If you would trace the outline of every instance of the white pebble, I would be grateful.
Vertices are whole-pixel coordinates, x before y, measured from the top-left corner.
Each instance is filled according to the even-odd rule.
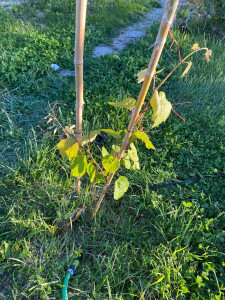
[[[58,70],[60,68],[59,65],[55,64],[51,64],[51,68],[55,70]]]

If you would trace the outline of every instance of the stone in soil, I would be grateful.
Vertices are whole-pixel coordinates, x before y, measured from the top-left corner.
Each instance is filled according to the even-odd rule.
[[[61,70],[59,74],[60,74],[60,76],[64,77],[71,76],[75,76],[75,71],[73,70]]]

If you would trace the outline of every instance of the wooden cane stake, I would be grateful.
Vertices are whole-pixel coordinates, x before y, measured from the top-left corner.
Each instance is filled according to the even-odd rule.
[[[84,102],[83,97],[83,56],[84,46],[85,28],[86,14],[87,4],[87,0],[76,0],[76,21],[75,44],[75,56],[74,60],[75,68],[76,93],[76,139],[80,145],[82,141],[82,114]],[[80,196],[80,189],[81,183],[80,178],[77,178],[77,192]]]
[[[129,144],[129,140],[133,131],[138,117],[146,96],[157,66],[159,60],[168,34],[169,29],[173,21],[176,11],[178,4],[178,0],[167,0],[166,5],[157,37],[154,46],[153,52],[147,69],[142,87],[140,92],[134,109],[132,115],[131,119],[129,123],[127,132],[123,140],[118,156],[119,162],[122,157],[124,152]],[[108,178],[106,183],[102,191],[102,193],[97,203],[94,211],[93,216],[95,216],[99,208],[110,185],[115,173],[111,173]]]

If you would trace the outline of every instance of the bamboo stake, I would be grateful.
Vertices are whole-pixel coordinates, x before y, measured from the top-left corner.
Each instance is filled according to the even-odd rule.
[[[132,112],[132,116],[128,126],[127,132],[123,140],[118,156],[119,162],[122,157],[124,152],[129,144],[129,140],[132,134],[138,117],[146,96],[157,66],[159,60],[168,34],[169,29],[174,18],[178,4],[178,0],[167,0],[166,5],[157,37],[155,42],[153,52],[145,76],[143,84],[136,103],[135,107]],[[102,193],[97,203],[94,211],[93,216],[95,216],[101,204],[115,174],[116,173],[111,173],[108,178],[106,183],[102,191]]]
[[[85,28],[86,14],[87,4],[87,0],[76,0],[76,22],[75,45],[75,57],[74,57],[76,85],[76,139],[80,145],[82,141],[82,114],[84,102],[83,97],[83,56],[84,44]],[[80,178],[77,178],[77,190],[79,196],[80,194],[80,189],[81,183]]]

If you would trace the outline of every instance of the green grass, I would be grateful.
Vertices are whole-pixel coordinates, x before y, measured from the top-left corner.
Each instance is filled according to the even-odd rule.
[[[174,114],[161,126],[151,131],[151,112],[147,113],[143,124],[157,150],[146,150],[141,142],[137,143],[141,165],[141,171],[119,171],[127,176],[131,185],[126,195],[119,201],[112,200],[112,190],[108,193],[95,220],[91,220],[91,209],[66,231],[56,235],[57,228],[68,222],[74,209],[92,200],[89,187],[84,185],[82,197],[77,197],[74,189],[75,181],[70,174],[67,162],[61,159],[56,148],[57,138],[45,139],[37,126],[48,127],[43,119],[48,113],[48,104],[56,101],[65,103],[56,114],[64,125],[74,124],[75,91],[73,78],[62,78],[49,69],[49,64],[58,61],[66,68],[73,68],[73,41],[72,34],[70,44],[56,43],[59,38],[67,39],[67,30],[73,32],[72,23],[66,28],[69,18],[62,17],[71,9],[72,1],[59,9],[58,2],[44,1],[37,4],[31,2],[29,14],[25,13],[24,22],[29,30],[13,36],[18,14],[22,16],[23,7],[16,8],[15,13],[1,12],[7,25],[11,24],[12,30],[5,34],[11,35],[11,46],[5,50],[6,56],[11,52],[14,58],[28,43],[33,44],[32,35],[41,49],[38,53],[35,44],[32,49],[32,64],[40,63],[39,70],[25,69],[23,73],[13,67],[1,73],[0,118],[0,153],[1,157],[0,210],[0,299],[60,299],[62,284],[67,268],[76,256],[79,248],[84,252],[84,260],[69,283],[69,299],[224,299],[224,252],[224,213],[225,179],[209,177],[183,184],[154,189],[149,186],[211,174],[225,174],[224,161],[225,152],[224,143],[225,122],[224,101],[224,56],[223,45],[219,38],[210,34],[195,38],[195,32],[183,35],[174,29],[174,34],[181,48],[183,56],[188,53],[195,42],[212,49],[213,55],[209,64],[202,60],[203,54],[196,54],[192,59],[193,65],[188,75],[180,80],[181,69],[161,88],[172,103],[191,101],[191,104],[173,106],[186,120],[185,124]],[[120,54],[95,59],[88,56],[85,60],[85,94],[84,129],[86,133],[93,129],[108,127],[117,130],[126,127],[130,116],[123,111],[112,108],[107,102],[120,100],[127,96],[137,97],[140,87],[136,83],[136,73],[147,65],[151,51],[147,49],[154,41],[158,28],[152,28],[146,38],[127,48]],[[98,31],[88,28],[87,39],[87,56],[96,44],[103,41],[116,31],[107,30],[100,25]],[[161,80],[177,62],[177,54],[169,51],[169,40],[159,64],[164,70],[164,74],[159,74],[157,82]],[[46,18],[42,23],[49,27],[51,39],[43,37],[39,23],[30,22],[38,10],[46,10],[52,16],[54,11],[56,18]],[[40,54],[46,42],[55,60],[50,61],[46,54],[45,68],[41,65]],[[102,14],[107,18],[107,6],[103,0]],[[92,22],[97,19],[99,12],[92,11]],[[136,11],[131,7],[129,23]],[[117,6],[114,13],[120,17],[121,12]],[[65,20],[65,27],[59,24],[57,20]],[[110,147],[110,139],[106,139],[106,148]],[[126,3],[121,1],[121,8]],[[125,16],[121,20],[126,23]]]
[[[27,81],[32,82],[37,80],[48,73],[51,63],[57,62],[63,68],[67,68],[74,69],[73,60],[71,60],[71,55],[74,51],[74,39],[75,1],[68,0],[64,1],[63,6],[61,1],[42,1],[30,1],[23,5],[14,7],[10,10],[0,9],[1,29],[0,61],[1,65],[0,76],[0,87],[4,88],[26,83],[25,89],[32,89],[32,86],[27,87]],[[110,37],[118,32],[119,29],[137,20],[154,6],[159,6],[159,2],[155,0],[135,1],[115,0],[117,1],[106,1],[99,0],[88,2],[85,50],[85,56],[90,55],[95,45],[108,42]]]

